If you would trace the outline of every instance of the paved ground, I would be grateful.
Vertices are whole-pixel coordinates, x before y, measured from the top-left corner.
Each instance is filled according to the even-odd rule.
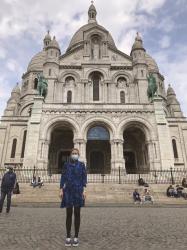
[[[79,237],[80,243],[78,249],[87,250],[102,249],[139,250],[145,250],[149,249],[153,250],[179,250],[186,249],[187,243],[187,239],[186,235],[187,229],[187,208],[181,208],[135,207],[83,207],[81,213],[81,225]],[[28,250],[32,249],[37,250],[51,250],[72,249],[64,246],[65,232],[65,209],[55,208],[29,208],[13,207],[10,214],[6,215],[4,211],[0,216],[0,250]]]

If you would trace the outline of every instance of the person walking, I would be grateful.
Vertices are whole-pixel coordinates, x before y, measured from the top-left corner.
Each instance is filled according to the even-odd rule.
[[[16,184],[16,175],[13,170],[13,167],[11,166],[7,169],[9,169],[4,175],[2,179],[1,186],[1,190],[0,207],[0,213],[2,212],[3,208],[4,201],[6,196],[7,196],[7,207],[6,212],[9,213],[11,204],[11,198],[13,190]]]
[[[66,208],[66,230],[67,238],[66,236],[65,246],[78,246],[79,244],[78,236],[79,232],[80,224],[80,213],[81,207],[85,206],[86,191],[85,190],[87,183],[87,173],[85,165],[83,162],[79,161],[79,151],[77,148],[73,148],[71,152],[70,158],[70,162],[65,162],[64,165],[61,176],[60,185],[60,194],[61,198],[62,198],[60,207],[62,208]],[[74,209],[74,226],[75,232],[74,237],[75,238],[71,239],[71,229],[72,221],[73,207]]]

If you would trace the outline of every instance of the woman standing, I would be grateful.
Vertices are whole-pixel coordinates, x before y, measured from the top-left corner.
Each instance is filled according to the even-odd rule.
[[[85,190],[87,182],[87,177],[86,168],[84,163],[78,160],[79,158],[79,150],[75,148],[71,150],[70,161],[71,162],[66,162],[63,169],[60,182],[60,195],[62,199],[61,204],[61,208],[66,208],[66,229],[67,235],[66,239],[65,246],[71,246],[71,243],[74,247],[79,245],[78,235],[80,226],[80,212],[81,208],[85,205],[84,201],[85,201],[86,194]],[[71,240],[71,231],[72,219],[73,207],[74,209],[74,224],[75,232],[73,240]]]

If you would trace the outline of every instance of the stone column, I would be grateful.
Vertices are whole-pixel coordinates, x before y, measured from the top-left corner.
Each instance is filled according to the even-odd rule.
[[[34,104],[33,104],[31,116],[28,124],[28,128],[26,144],[25,149],[25,155],[23,165],[25,167],[30,167],[37,166],[37,161],[39,149],[38,150],[39,141],[40,125],[42,113],[42,107],[44,98],[40,96],[36,96],[38,97],[34,97]]]
[[[47,169],[48,165],[48,159],[49,149],[50,141],[46,140],[43,140],[41,143],[41,151],[39,155],[40,155],[40,159],[38,161],[38,166],[39,164],[41,168],[43,168]]]
[[[107,103],[108,101],[108,90],[107,83],[108,82],[104,81],[104,100],[103,98],[104,103]]]
[[[83,139],[74,139],[74,147],[79,149],[80,155],[80,161],[82,161],[86,164],[85,165],[87,164],[86,155],[86,141]]]
[[[155,169],[154,168],[154,157],[155,159],[154,155],[155,155],[153,148],[153,144],[152,141],[146,141],[147,152],[148,162],[150,169],[151,170]]]
[[[116,170],[117,168],[118,170],[120,166],[121,169],[125,169],[125,161],[123,155],[123,140],[118,139],[114,139],[110,141],[111,147],[111,168]]]
[[[156,121],[157,127],[158,137],[160,150],[161,164],[161,169],[169,169],[170,167],[174,167],[174,159],[172,149],[171,138],[168,123],[165,116],[162,100],[163,99],[159,97],[155,97],[153,101],[154,102],[155,114]]]
[[[123,154],[123,145],[124,141],[121,139],[116,139],[117,151],[117,157],[116,166],[117,164],[116,168],[120,168],[119,167],[124,170],[125,168],[125,160]]]
[[[111,169],[115,169],[115,165],[116,155],[116,146],[114,140],[110,140],[111,150]]]

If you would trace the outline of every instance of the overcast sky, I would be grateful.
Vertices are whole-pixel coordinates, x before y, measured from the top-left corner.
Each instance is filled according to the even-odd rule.
[[[160,73],[164,75],[166,87],[170,83],[174,88],[183,111],[187,117],[187,0],[95,0],[95,4],[98,13],[97,17],[98,23],[108,29],[112,35],[118,48],[129,55],[137,31],[139,31],[144,40],[144,46],[149,54],[156,60],[160,70]],[[62,53],[64,53],[69,43],[71,38],[78,28],[87,23],[88,18],[87,13],[90,4],[90,0],[0,0],[0,117],[2,114],[12,89],[18,81],[20,84],[22,75],[26,70],[29,62],[34,54],[42,50],[43,46],[43,38],[49,28],[51,35],[55,35],[60,45]]]

